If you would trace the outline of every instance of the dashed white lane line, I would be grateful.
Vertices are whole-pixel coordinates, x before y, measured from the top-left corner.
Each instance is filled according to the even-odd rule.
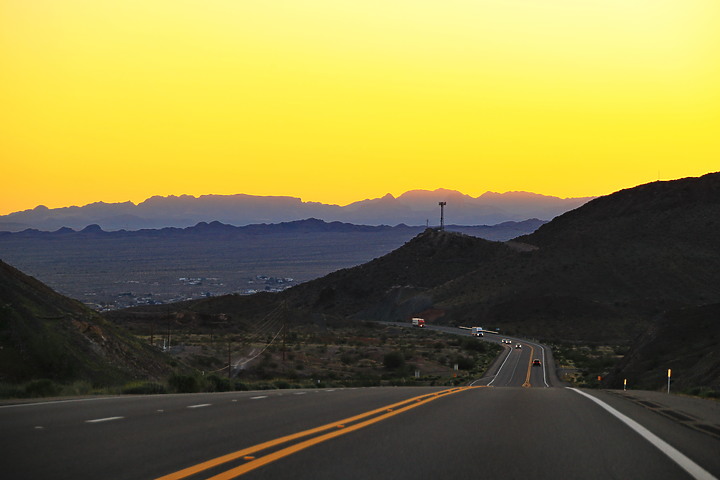
[[[261,399],[268,398],[268,396],[256,396],[254,397],[250,397],[250,399],[257,400],[257,399]]]
[[[109,417],[96,419],[86,420],[85,423],[99,423],[118,420],[125,418],[122,416],[116,416],[114,417]]]
[[[702,480],[716,480],[716,478],[679,451],[641,425],[595,397],[575,388],[567,387],[569,389],[588,398],[617,418],[657,448],[687,472],[695,479]]]
[[[213,405],[211,404],[208,403],[204,404],[200,404],[187,406],[187,408],[191,409],[207,407]]]
[[[303,395],[307,393],[303,391],[302,391],[300,392],[295,392],[294,395]]]

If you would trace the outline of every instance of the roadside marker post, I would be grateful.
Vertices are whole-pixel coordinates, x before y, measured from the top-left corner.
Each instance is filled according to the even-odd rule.
[[[626,391],[627,389],[627,379],[624,379],[623,386],[623,390]]]
[[[671,369],[668,369],[667,374],[667,392],[669,395],[670,391],[671,373]]]

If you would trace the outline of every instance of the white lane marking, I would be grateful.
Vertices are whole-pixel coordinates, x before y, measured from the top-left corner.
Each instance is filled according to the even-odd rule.
[[[45,428],[42,426],[35,426],[34,429],[38,430],[42,430]]]
[[[298,395],[303,395],[307,393],[303,391],[299,392],[296,392],[293,394]]]
[[[250,397],[250,399],[257,400],[257,399],[261,399],[268,398],[268,396],[256,396],[254,397]]]
[[[543,346],[538,344],[538,345],[542,350],[542,356],[543,380],[546,387],[549,388],[549,386],[547,382],[546,363],[546,359],[545,350]]]
[[[187,408],[192,409],[197,408],[201,408],[211,406],[212,404],[207,403],[205,404],[200,404],[187,406]]]
[[[515,376],[515,371],[516,373],[517,367],[522,357],[522,352],[520,352],[520,355],[518,355],[516,363],[514,367],[510,376],[510,378],[506,384],[505,383],[506,386],[509,385],[512,380]]]
[[[114,417],[109,417],[97,419],[87,420],[86,419],[85,423],[98,423],[111,421],[123,419],[125,417],[121,416],[116,416]]]
[[[632,429],[665,454],[687,472],[694,478],[700,480],[717,480],[715,477],[694,462],[679,451],[638,423],[595,397],[572,387],[565,387],[588,398],[613,415]]]
[[[107,400],[112,399],[117,397],[99,397],[97,398],[89,398],[77,399],[61,400],[42,402],[24,403],[5,405],[0,405],[0,409],[11,408],[26,407],[47,405],[51,404],[70,403],[83,402],[103,400]]]
[[[502,369],[510,356],[512,352],[512,347],[508,348],[508,353],[505,359],[499,368],[492,381],[488,383],[488,386],[492,385],[492,384],[496,379],[502,370]]]

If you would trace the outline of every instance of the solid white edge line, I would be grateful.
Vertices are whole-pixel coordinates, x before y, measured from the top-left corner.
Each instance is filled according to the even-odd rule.
[[[257,396],[253,397],[251,397],[249,398],[255,400],[257,399],[261,399],[268,398],[268,396]]]
[[[85,423],[98,423],[123,419],[125,417],[119,416],[115,416],[117,417],[111,417],[97,419],[87,420],[86,419]]]
[[[546,361],[546,357],[545,350],[544,346],[540,345],[539,345],[542,350],[543,364],[542,362],[543,372],[543,380],[546,388],[549,388],[549,384],[547,382]]]
[[[705,470],[679,451],[643,426],[613,408],[602,401],[591,395],[571,387],[565,387],[588,398],[610,413],[636,432],[657,448],[687,472],[694,478],[700,480],[716,480],[718,479]]]
[[[505,359],[494,376],[492,381],[488,383],[488,386],[492,385],[492,384],[500,373],[505,364],[509,357],[512,351],[512,347],[509,347],[507,355]]]
[[[201,408],[209,406],[211,406],[211,404],[207,403],[205,404],[199,404],[187,406],[186,408],[192,409],[197,408]]]
[[[117,398],[118,397],[98,397],[96,398],[88,398],[74,399],[60,400],[41,402],[23,403],[0,405],[0,409],[26,407],[47,405],[56,404],[67,403],[71,403],[91,401],[106,400]]]

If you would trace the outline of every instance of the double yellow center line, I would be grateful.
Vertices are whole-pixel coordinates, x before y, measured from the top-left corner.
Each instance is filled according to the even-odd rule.
[[[527,388],[531,387],[530,379],[532,367],[532,363],[534,356],[534,349],[531,344],[530,346],[531,352],[530,354],[527,373],[525,383],[521,386]]]
[[[447,396],[478,387],[457,387],[415,397],[335,422],[265,442],[212,459],[207,461],[161,477],[155,480],[179,480],[221,465],[228,462],[245,460],[245,463],[211,477],[207,480],[230,480],[262,466],[317,444],[360,429],[416,407]],[[257,453],[294,441],[298,442],[256,458]],[[313,436],[305,440],[299,441],[303,438]]]

